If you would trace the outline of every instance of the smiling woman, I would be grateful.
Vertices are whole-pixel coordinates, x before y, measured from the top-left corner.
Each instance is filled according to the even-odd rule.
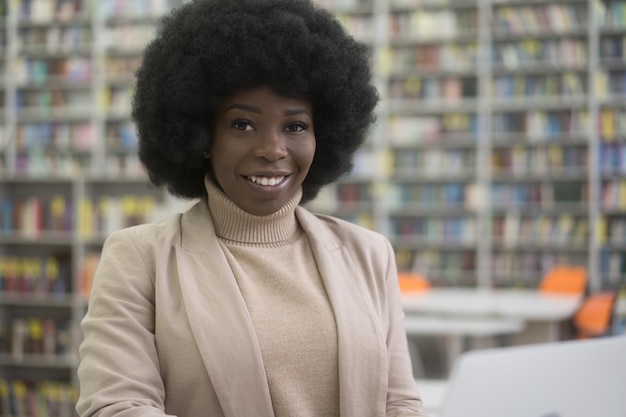
[[[103,249],[82,328],[81,360],[78,372],[81,387],[77,410],[81,416],[342,417],[413,417],[424,416],[409,357],[394,254],[386,237],[336,218],[313,214],[299,204],[314,198],[323,187],[350,171],[353,157],[372,123],[378,96],[372,84],[366,47],[353,39],[331,14],[308,0],[191,0],[164,18],[156,38],[147,46],[138,75],[132,113],[139,132],[139,155],[155,186],[165,186],[174,195],[201,200],[188,211],[160,222],[124,229],[110,236]]]

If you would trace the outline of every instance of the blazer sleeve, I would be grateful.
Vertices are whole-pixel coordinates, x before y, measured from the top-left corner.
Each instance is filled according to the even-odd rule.
[[[386,240],[387,252],[389,261],[387,266],[385,283],[386,287],[387,327],[386,341],[388,356],[388,388],[386,412],[387,417],[426,417],[423,411],[421,398],[413,376],[404,321],[405,317],[400,293],[394,252],[390,242]]]
[[[117,417],[133,416],[152,417],[163,417],[165,392],[159,369],[159,363],[155,345],[154,296],[153,273],[131,237],[134,229],[128,229],[112,234],[104,245],[99,266],[95,275],[87,312],[81,323],[84,338],[79,350],[80,362],[78,369],[80,392],[76,408],[80,416]]]

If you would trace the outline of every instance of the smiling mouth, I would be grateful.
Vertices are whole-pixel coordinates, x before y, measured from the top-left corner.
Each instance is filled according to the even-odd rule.
[[[285,180],[286,176],[269,177],[263,176],[248,176],[247,179],[252,182],[263,186],[273,186],[277,185],[281,183]]]

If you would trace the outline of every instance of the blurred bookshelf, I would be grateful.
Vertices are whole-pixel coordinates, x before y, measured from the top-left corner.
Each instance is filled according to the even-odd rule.
[[[154,33],[157,19],[180,2],[172,0],[5,0],[0,2],[0,40],[2,81],[0,101],[0,415],[72,415],[78,387],[76,372],[80,336],[79,324],[85,312],[93,275],[105,239],[113,231],[123,227],[158,220],[181,206],[163,191],[151,187],[136,155],[137,138],[129,113],[135,71],[141,60],[141,50]]]
[[[374,71],[383,99],[369,147],[359,156],[353,174],[336,186],[325,190],[310,207],[380,230],[392,239],[400,269],[421,272],[437,286],[535,287],[550,266],[561,263],[583,265],[589,270],[589,290],[616,289],[626,285],[626,249],[625,242],[626,192],[626,2],[586,0],[335,0],[320,1],[335,11],[360,38],[372,46]]]

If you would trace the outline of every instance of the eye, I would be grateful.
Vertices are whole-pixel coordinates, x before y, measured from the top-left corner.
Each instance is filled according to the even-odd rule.
[[[287,131],[290,132],[294,133],[301,132],[307,129],[308,127],[309,126],[305,123],[301,122],[296,122],[289,124],[287,127]]]
[[[245,120],[236,120],[232,122],[232,127],[238,130],[242,130],[243,131],[248,130],[252,130],[254,129],[252,125],[249,121]]]

